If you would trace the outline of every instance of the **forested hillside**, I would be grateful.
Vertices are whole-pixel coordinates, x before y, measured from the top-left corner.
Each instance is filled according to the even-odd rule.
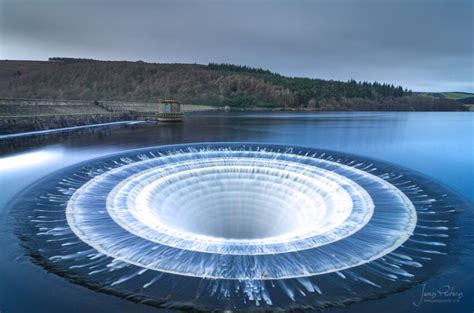
[[[448,99],[418,96],[400,86],[396,86],[375,82],[357,82],[353,80],[346,82],[316,79],[287,77],[265,70],[236,65],[212,63],[208,65],[188,64],[161,64],[140,62],[110,61],[99,61],[87,59],[51,58],[48,62],[28,61],[0,61],[0,97],[57,99],[110,100],[155,102],[160,98],[173,98],[185,103],[189,103],[236,107],[241,108],[269,108],[331,110],[464,110],[464,106],[458,102]]]

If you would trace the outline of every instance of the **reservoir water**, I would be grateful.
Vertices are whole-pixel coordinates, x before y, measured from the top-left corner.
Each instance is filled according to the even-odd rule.
[[[143,304],[139,304],[77,285],[36,265],[26,256],[20,243],[21,235],[12,228],[14,209],[6,206],[18,192],[47,174],[82,161],[129,149],[172,144],[202,142],[249,142],[297,146],[346,152],[387,162],[416,171],[451,189],[472,203],[474,197],[474,113],[365,113],[356,112],[352,113],[207,113],[188,115],[184,124],[159,125],[153,122],[121,124],[103,127],[72,129],[62,132],[44,132],[16,138],[11,137],[0,139],[0,236],[0,312],[155,312],[160,310]],[[472,287],[472,253],[460,253],[458,262],[446,266],[422,285],[378,299],[351,304],[348,309],[367,312],[380,311],[434,312],[471,310],[474,305],[474,291]],[[465,223],[466,247],[472,247],[472,226]],[[424,294],[446,290],[451,290],[437,297],[440,302],[431,301]],[[339,308],[328,311],[345,311]]]

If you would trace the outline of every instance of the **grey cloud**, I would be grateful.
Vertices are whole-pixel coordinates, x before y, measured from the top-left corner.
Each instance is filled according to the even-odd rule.
[[[331,79],[375,80],[399,84],[415,90],[453,90],[474,91],[473,68],[473,3],[468,0],[394,0],[378,1],[374,0],[264,1],[183,1],[163,1],[141,0],[137,1],[21,0],[0,0],[0,59],[45,59],[51,56],[68,56],[104,59],[141,60],[153,62],[227,62],[262,67],[287,75]]]

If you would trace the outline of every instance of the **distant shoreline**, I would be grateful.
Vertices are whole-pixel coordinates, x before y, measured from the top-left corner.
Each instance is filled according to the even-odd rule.
[[[228,107],[238,110],[290,110],[313,111],[467,111],[466,105],[474,103],[474,94],[449,92],[451,93],[414,92],[402,86],[396,86],[388,82],[347,80],[346,81],[299,77],[289,77],[265,69],[224,63],[194,64],[175,64],[120,61],[102,61],[89,59],[54,57],[46,61],[0,61],[0,95],[12,98],[81,99],[76,101],[96,101],[104,103],[112,99],[116,102],[122,101],[146,103],[153,102],[161,98],[172,98],[182,103],[203,104],[216,107]]]
[[[0,98],[0,136],[9,134],[42,131],[53,129],[65,129],[90,125],[104,125],[121,122],[132,121],[154,121],[159,110],[158,102],[142,102],[82,100],[31,99],[25,98]],[[181,110],[185,113],[191,113],[215,111],[228,112],[292,112],[297,113],[348,112],[417,112],[451,111],[445,110],[416,110],[411,106],[404,106],[402,110],[396,106],[386,106],[386,110],[353,109],[325,110],[321,108],[287,107],[254,107],[216,106],[193,104],[181,104]],[[474,106],[470,105],[470,109],[474,111]]]
[[[48,127],[56,124],[48,124],[51,120],[46,119],[42,127],[37,124],[38,117],[21,117],[26,119],[26,123],[31,129],[27,131],[22,131],[21,129],[9,128],[7,132],[0,132],[0,140],[19,139],[26,137],[40,135],[45,135],[70,131],[83,130],[92,128],[109,127],[124,125],[132,125],[140,123],[149,123],[158,122],[154,120],[123,120],[108,122],[102,122],[90,124],[80,124],[84,122],[80,120],[72,120],[72,126],[60,127]],[[341,111],[328,111],[306,110],[277,110],[252,109],[248,110],[235,110],[227,111],[221,110],[209,111],[189,111],[188,114],[193,115],[206,114],[207,112],[232,113],[263,113],[261,114],[270,113],[320,113],[323,115],[333,113],[429,113],[472,113],[472,111],[463,112],[455,111],[447,112],[425,111]],[[50,118],[61,118],[61,116],[47,116]],[[1,126],[3,117],[0,116],[0,124]],[[74,121],[78,123],[77,125],[74,125]]]

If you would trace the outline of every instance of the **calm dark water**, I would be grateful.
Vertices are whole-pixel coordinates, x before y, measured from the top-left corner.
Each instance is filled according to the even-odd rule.
[[[304,146],[342,151],[387,161],[422,173],[442,183],[470,200],[474,201],[474,113],[328,113],[318,114],[296,113],[222,114],[190,114],[185,123],[176,125],[157,125],[153,123],[146,123],[45,134],[14,139],[0,139],[0,228],[0,312],[157,312],[158,310],[145,305],[137,304],[75,285],[34,265],[25,257],[11,226],[11,212],[7,211],[6,204],[15,194],[34,181],[56,170],[81,161],[126,149],[168,144],[196,142],[231,141],[261,142]],[[474,307],[474,290],[472,286],[474,266],[469,263],[470,257],[460,257],[459,262],[426,282],[425,292],[435,292],[444,286],[449,286],[453,292],[463,292],[459,302],[452,297],[437,297],[448,301],[440,303],[423,302],[420,306],[415,306],[420,300],[423,286],[416,286],[410,290],[391,295],[383,299],[368,301],[329,311],[372,312],[417,312],[472,311]],[[466,238],[471,240],[472,227],[467,227]]]

